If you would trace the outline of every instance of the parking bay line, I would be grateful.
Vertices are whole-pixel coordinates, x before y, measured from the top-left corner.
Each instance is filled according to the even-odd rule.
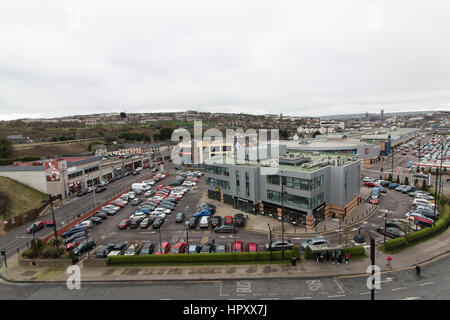
[[[430,282],[426,283],[420,284],[420,286],[426,286],[424,285],[434,284],[434,282]]]

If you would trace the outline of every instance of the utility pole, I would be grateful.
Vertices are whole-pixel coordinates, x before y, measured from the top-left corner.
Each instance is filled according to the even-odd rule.
[[[272,235],[270,227],[270,224],[268,224],[269,232],[269,242],[270,258],[271,263],[272,261]]]
[[[58,243],[57,232],[56,220],[55,219],[53,206],[51,193],[49,196],[51,207],[52,215],[53,225],[55,241],[55,245],[58,257],[59,257]]]
[[[187,246],[186,244],[187,250],[187,254],[189,254],[189,233],[188,226],[188,222],[187,220],[185,224],[186,232],[186,240]]]

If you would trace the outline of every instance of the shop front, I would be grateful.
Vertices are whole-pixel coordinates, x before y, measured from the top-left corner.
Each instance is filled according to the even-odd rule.
[[[258,211],[258,206],[255,206],[253,202],[246,199],[243,199],[238,197],[234,197],[233,200],[233,208],[234,208],[241,211],[253,214],[256,214],[259,210]]]
[[[323,202],[323,203],[314,209],[313,210],[314,222],[314,226],[318,224],[320,222],[325,220],[325,212],[326,202]]]

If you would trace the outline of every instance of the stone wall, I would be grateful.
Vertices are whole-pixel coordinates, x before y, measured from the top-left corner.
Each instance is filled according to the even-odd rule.
[[[19,256],[19,263],[21,266],[30,267],[67,267],[73,264],[71,259],[29,259],[23,258],[21,254]]]
[[[107,267],[107,265],[106,258],[101,259],[95,258],[91,258],[89,259],[84,259],[83,262],[83,267],[87,268],[90,267]]]

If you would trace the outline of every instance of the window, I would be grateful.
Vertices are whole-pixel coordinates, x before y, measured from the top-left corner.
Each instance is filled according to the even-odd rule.
[[[229,182],[224,180],[212,178],[208,177],[206,180],[206,184],[212,186],[216,188],[219,188],[229,190],[230,188]]]
[[[249,197],[250,195],[249,179],[249,175],[248,172],[245,172],[245,176],[246,192],[246,196]]]
[[[97,166],[95,167],[89,168],[84,170],[84,172],[85,174],[99,170],[99,167]]]
[[[267,178],[267,183],[270,184],[276,185],[280,185],[280,176],[276,175],[268,175]]]
[[[236,171],[236,190],[237,194],[240,194],[240,178],[239,171]]]
[[[72,173],[68,175],[68,178],[71,179],[82,175],[83,174],[82,171],[77,171],[79,172]]]
[[[281,201],[281,196],[280,192],[269,190],[267,190],[267,199],[270,200],[275,201],[279,201],[277,202]]]
[[[214,174],[218,175],[229,176],[229,171],[227,167],[223,167],[206,165],[205,168],[205,172],[207,173]]]

